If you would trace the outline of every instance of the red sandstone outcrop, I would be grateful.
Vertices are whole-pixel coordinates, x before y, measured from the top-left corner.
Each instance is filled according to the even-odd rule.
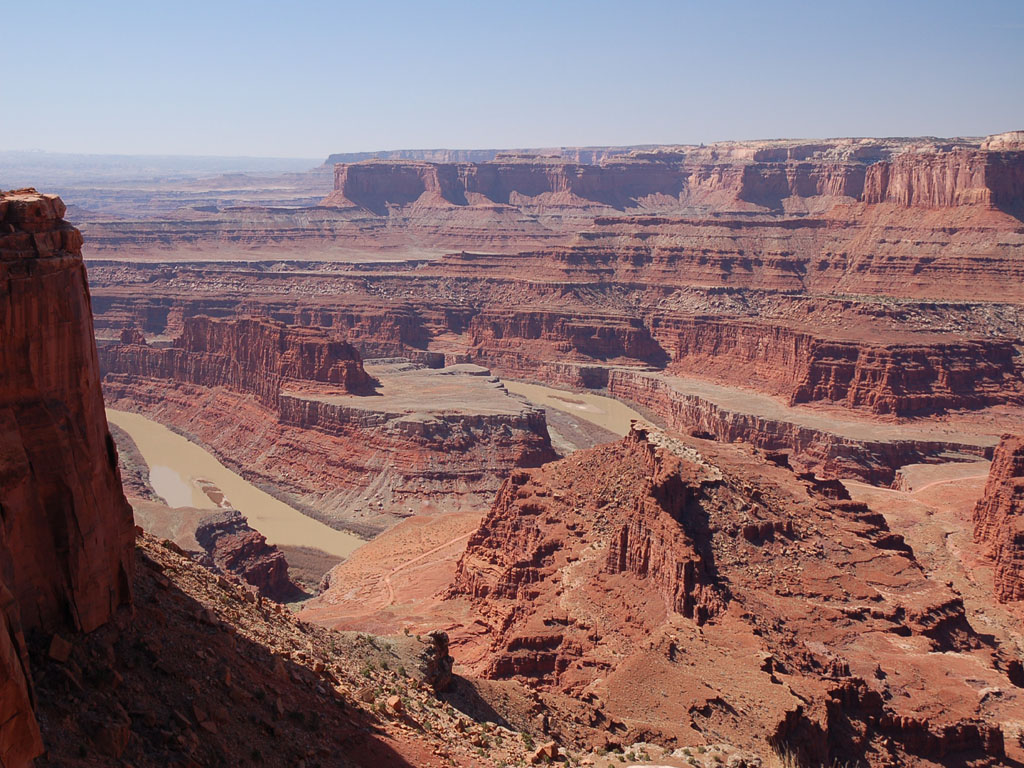
[[[616,368],[607,372],[607,390],[614,397],[639,405],[661,418],[672,428],[684,433],[699,433],[727,442],[746,442],[763,449],[790,451],[793,464],[802,471],[812,471],[830,478],[858,477],[869,482],[888,485],[894,480],[896,468],[907,464],[933,460],[943,454],[958,453],[983,458],[990,454],[991,446],[987,440],[957,441],[934,433],[918,432],[913,428],[869,426],[786,408],[766,398],[655,373]]]
[[[903,207],[942,208],[961,206],[1018,206],[1024,195],[1024,153],[957,149],[949,152],[906,152],[868,168],[864,184],[864,201],[868,203],[894,203]]]
[[[335,171],[335,191],[322,202],[325,206],[354,205],[385,215],[390,206],[431,205],[515,204],[521,199],[542,198],[548,206],[575,207],[597,206],[624,207],[648,196],[678,197],[682,180],[677,170],[662,163],[611,161],[604,165],[586,165],[550,159],[528,158],[502,162],[446,164],[385,161],[337,165]]]
[[[331,766],[335,768],[390,768],[438,765],[438,752],[459,766],[482,768],[523,764],[531,752],[517,734],[468,717],[439,699],[430,688],[451,673],[443,636],[401,637],[394,643],[362,634],[338,634],[312,625],[271,601],[254,599],[249,588],[213,574],[146,533],[137,537],[134,614],[76,639],[66,663],[41,659],[36,690],[46,752],[45,765],[66,768],[124,765],[151,768],[193,764],[199,766]],[[473,744],[485,730],[494,740],[485,752]],[[402,653],[400,665],[392,649]]]
[[[906,207],[992,206],[1018,203],[1024,192],[1024,161],[1012,141],[953,144],[868,144],[855,149],[839,141],[800,146],[781,142],[749,143],[745,147],[673,148],[604,158],[598,164],[581,164],[562,157],[512,156],[476,162],[376,159],[335,165],[335,191],[322,201],[325,206],[355,206],[382,216],[409,206],[454,206],[495,205],[628,208],[657,207],[666,210],[705,206],[720,209],[742,209],[744,204],[780,210],[787,200],[860,200],[872,204],[891,202]]]
[[[197,542],[205,550],[213,570],[236,575],[259,590],[265,596],[281,601],[294,597],[300,592],[288,576],[288,564],[283,553],[275,546],[268,544],[264,536],[250,527],[246,518],[237,510],[227,509],[209,514],[199,522],[194,535]]]
[[[471,616],[451,631],[456,656],[487,677],[520,681],[551,701],[567,694],[577,706],[572,720],[549,722],[555,739],[627,744],[638,739],[687,746],[695,733],[764,752],[762,741],[808,765],[855,759],[870,764],[997,763],[1006,749],[996,710],[1007,714],[1020,705],[1020,692],[998,667],[1001,650],[969,626],[961,600],[951,589],[930,579],[903,540],[888,529],[883,517],[847,497],[841,486],[803,477],[758,457],[748,448],[682,441],[650,428],[636,428],[623,442],[576,453],[544,468],[514,474],[467,545],[448,597],[458,617],[471,605]],[[964,695],[943,687],[952,681],[997,687],[1014,702]]]
[[[1002,602],[1024,600],[1024,438],[1005,434],[995,452],[984,493],[974,511],[974,532],[975,540],[986,545],[995,565],[994,582],[996,597]]]
[[[977,339],[958,341],[933,338],[914,343],[822,338],[813,331],[756,321],[700,316],[656,315],[651,318],[651,333],[670,358],[669,371],[692,372],[731,383],[756,382],[759,389],[786,397],[790,404],[826,401],[879,414],[910,416],[960,408],[977,408],[1009,401],[1024,402],[1015,344],[1008,340]]]
[[[150,348],[140,332],[130,330],[122,335],[120,345],[104,345],[101,351],[101,363],[104,373],[128,373],[145,377],[165,378],[208,387],[224,387],[240,393],[253,395],[265,406],[277,409],[282,388],[301,386],[304,382],[329,385],[343,393],[364,393],[371,390],[373,381],[365,372],[359,354],[347,343],[329,339],[326,333],[318,329],[289,327],[284,324],[263,319],[243,318],[226,322],[198,316],[185,321],[181,336],[168,348]]]
[[[24,765],[43,750],[31,707],[33,701],[24,633],[35,632],[44,636],[94,630],[108,620],[117,607],[131,600],[134,529],[131,510],[122,493],[115,449],[104,414],[88,290],[79,233],[62,219],[66,208],[58,197],[22,190],[0,195],[0,396],[0,625],[0,672],[0,764]]]
[[[495,367],[507,375],[536,378],[535,371],[548,361],[573,361],[610,363],[635,361],[656,364],[665,362],[665,353],[653,338],[641,319],[617,314],[592,314],[582,311],[571,313],[544,309],[485,307],[469,321],[466,335],[471,358]]]

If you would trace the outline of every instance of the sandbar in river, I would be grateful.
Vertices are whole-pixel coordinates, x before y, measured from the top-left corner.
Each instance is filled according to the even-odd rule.
[[[225,494],[231,505],[247,517],[251,526],[263,534],[270,543],[282,546],[313,547],[339,557],[346,557],[365,542],[353,534],[336,530],[305,515],[256,487],[224,465],[207,451],[161,424],[134,413],[107,409],[108,420],[127,432],[152,470],[151,481],[160,485],[157,491],[172,506],[216,507],[193,482],[201,478],[213,483]]]

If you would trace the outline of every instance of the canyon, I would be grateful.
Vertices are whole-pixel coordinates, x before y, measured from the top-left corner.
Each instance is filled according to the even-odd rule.
[[[465,365],[430,370],[405,362],[382,361],[368,370],[350,344],[328,340],[325,331],[248,318],[220,320],[198,317],[185,320],[183,332],[169,347],[150,347],[140,333],[124,332],[119,343],[99,346],[108,403],[115,407],[134,408],[176,427],[224,458],[246,478],[270,484],[285,501],[330,525],[370,536],[410,513],[408,505],[429,503],[445,510],[494,491],[510,467],[534,466],[553,457],[542,412],[507,394],[487,369]]]
[[[112,665],[134,696],[149,685],[170,686],[182,738],[161,736],[142,710],[118,712],[113,687],[101,697],[107,742],[88,747],[147,766],[172,753],[214,762],[246,742],[309,764],[496,764],[563,756],[571,763],[689,765],[701,754],[737,765],[1013,765],[1024,761],[1024,533],[1020,530],[1024,407],[1024,131],[979,138],[777,140],[703,145],[404,152],[333,156],[311,171],[175,182],[163,197],[129,186],[83,193],[79,235],[59,198],[22,189],[0,200],[0,268],[5,269],[5,449],[3,610],[9,683],[0,692],[2,762],[17,766],[48,749],[78,765],[50,740],[56,711],[84,734],[88,723],[59,706],[66,635],[80,669],[93,669],[106,644],[160,661],[154,625],[208,638],[211,679],[239,673],[210,699],[136,668]],[[211,508],[165,504],[149,478],[157,463],[106,422],[110,412],[168,427],[256,489],[353,544],[328,553],[311,534],[279,542],[270,521],[230,506],[237,494],[209,473],[191,477]],[[289,690],[278,701],[260,699],[254,660],[263,658]],[[230,725],[216,710],[231,699],[270,719]],[[355,754],[327,755],[369,723],[375,728]],[[318,712],[309,754],[298,748],[307,719],[287,712]],[[161,601],[126,616],[133,592]]]
[[[507,155],[474,163],[379,159],[336,165],[334,191],[312,212],[345,211],[374,219],[346,260],[311,247],[302,260],[275,260],[255,244],[253,259],[159,262],[135,257],[91,260],[98,330],[105,349],[127,330],[160,343],[183,333],[188,319],[253,316],[328,330],[371,359],[402,357],[429,368],[474,363],[500,376],[569,388],[605,390],[637,405],[671,426],[789,451],[805,470],[891,482],[901,464],[941,460],[950,454],[989,457],[999,437],[987,424],[997,419],[1013,430],[1023,417],[1019,253],[1024,244],[1020,215],[1020,141],[1012,134],[983,141],[869,140],[746,143],[634,150],[587,165],[566,157]],[[543,246],[490,219],[496,207],[544,226],[551,236]],[[452,219],[480,214],[484,229],[516,244],[494,242],[477,252],[474,237]],[[448,248],[447,254],[425,256],[392,244],[392,235]],[[886,424],[908,424],[902,440]],[[421,222],[430,222],[437,236],[422,234]],[[388,260],[365,255],[374,248]]]

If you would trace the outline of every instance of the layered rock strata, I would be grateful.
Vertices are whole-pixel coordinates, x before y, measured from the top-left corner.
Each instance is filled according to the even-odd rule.
[[[428,366],[477,362],[501,375],[563,386],[634,391],[638,402],[677,427],[792,451],[800,468],[889,484],[902,462],[944,459],[949,451],[979,455],[990,449],[997,434],[1024,418],[1024,281],[1018,169],[1024,165],[1019,143],[1010,135],[983,141],[923,139],[745,142],[627,152],[590,161],[567,157],[405,158],[340,165],[330,207],[290,215],[298,239],[323,236],[325,216],[366,228],[346,241],[353,248],[393,248],[398,233],[420,245],[405,261],[384,263],[362,253],[335,260],[167,264],[109,261],[95,264],[100,331],[108,339],[133,326],[159,341],[182,335],[186,320],[203,314],[226,319],[250,314],[340,334],[366,357],[406,357]],[[869,428],[856,437],[771,418],[741,403],[748,392],[827,411],[829,418],[900,423],[937,416],[966,423],[937,436],[879,440]],[[716,408],[717,396],[676,397],[676,378],[733,388],[730,407]],[[305,401],[297,418],[316,418],[322,409]],[[207,226],[226,224],[218,213]]]
[[[205,516],[195,530],[195,539],[205,552],[207,558],[202,558],[213,570],[238,576],[247,583],[257,588],[261,594],[276,600],[283,601],[296,597],[300,590],[290,580],[285,555],[273,545],[268,544],[264,536],[249,526],[247,519],[238,510],[226,509]]]
[[[864,183],[863,199],[869,203],[891,202],[905,207],[942,208],[971,205],[990,206],[1006,205],[1017,207],[1024,196],[1024,169],[1017,151],[981,151],[966,149],[957,149],[944,153],[903,153],[886,162],[868,167]],[[989,142],[987,148],[995,148],[996,144]]]
[[[1021,692],[1006,675],[1011,652],[971,629],[958,594],[927,576],[902,538],[889,530],[883,517],[849,498],[840,484],[821,482],[765,460],[749,448],[678,439],[639,425],[623,442],[576,453],[562,461],[512,475],[468,544],[447,599],[470,605],[472,618],[451,631],[455,653],[484,676],[529,684],[543,697],[567,695],[577,703],[573,723],[549,723],[557,738],[624,744],[642,740],[679,746],[711,738],[763,752],[765,738],[778,752],[809,765],[854,759],[871,764],[929,765],[962,761],[996,765],[1005,755],[1004,735],[996,723],[1021,702]],[[971,688],[983,679],[1010,698],[1001,701],[977,697]]]
[[[372,390],[372,379],[365,373],[359,353],[344,342],[329,339],[326,333],[314,329],[289,327],[266,319],[240,318],[230,323],[197,316],[186,321],[181,334],[170,347],[150,348],[143,335],[132,328],[123,332],[120,345],[105,345],[101,353],[104,373],[126,373],[153,378],[166,378],[207,387],[222,387],[253,396],[262,404],[270,408],[278,408],[282,386],[296,387],[304,383],[329,385],[341,393],[367,393]]]
[[[128,333],[119,343],[103,344],[101,351],[105,390],[111,405],[140,411],[185,433],[206,446],[246,477],[285,495],[294,506],[329,524],[373,536],[427,502],[446,507],[485,498],[496,490],[506,472],[517,466],[535,466],[553,457],[543,412],[508,395],[489,371],[472,365],[435,370],[400,361],[373,366],[375,380],[366,372],[359,356],[348,344],[327,341],[325,331],[254,320],[215,320],[195,318],[184,321],[186,330],[170,347],[149,346]],[[262,344],[269,335],[273,342],[268,349]]]
[[[984,493],[974,510],[974,539],[985,545],[994,564],[994,588],[997,599],[1001,602],[1024,601],[1024,438],[1005,434],[995,452]]]
[[[907,220],[906,210],[954,212],[1020,211],[1022,149],[1011,133],[986,139],[831,139],[816,141],[725,142],[702,146],[567,148],[523,154],[461,151],[369,153],[377,157],[350,156],[334,167],[335,189],[316,207],[300,208],[330,170],[324,167],[282,200],[282,189],[294,186],[295,178],[278,179],[272,190],[233,188],[231,194],[202,195],[191,189],[178,192],[179,208],[152,205],[153,190],[133,194],[120,190],[125,217],[111,216],[112,200],[95,199],[105,215],[91,215],[86,230],[91,255],[113,254],[166,261],[201,257],[270,259],[301,258],[312,251],[325,258],[348,258],[354,251],[427,255],[460,248],[513,252],[526,246],[564,243],[599,217],[621,213],[708,218],[728,214],[776,216],[818,214],[840,208],[839,221],[849,216],[848,206],[866,204]],[[81,193],[93,201],[95,190],[88,188]]]
[[[384,215],[403,206],[542,205],[558,207],[663,208],[709,205],[721,208],[751,206],[780,207],[789,199],[840,198],[918,207],[987,206],[1017,202],[1024,192],[1024,178],[1019,153],[987,142],[986,149],[967,141],[919,146],[875,140],[840,141],[811,145],[780,142],[745,146],[667,147],[657,152],[637,151],[587,164],[566,157],[510,156],[472,162],[433,162],[426,160],[375,159],[335,165],[335,191],[323,201],[326,206],[356,206]]]
[[[892,307],[883,302],[816,298],[751,291],[729,292],[691,287],[671,291],[633,282],[632,297],[615,275],[597,280],[580,267],[562,272],[556,285],[544,278],[544,255],[528,254],[512,258],[453,256],[437,264],[375,270],[299,266],[269,276],[253,265],[229,273],[216,265],[192,265],[173,275],[142,265],[97,265],[101,333],[109,336],[135,324],[154,336],[181,333],[185,318],[205,313],[222,317],[246,312],[335,329],[370,356],[414,356],[431,365],[444,358],[478,361],[508,375],[544,378],[530,373],[554,364],[641,364],[733,385],[751,386],[794,403],[820,402],[877,415],[903,417],[1024,401],[1020,347],[1021,311],[1014,305],[907,303]],[[238,285],[221,298],[218,294],[228,279]],[[684,301],[700,312],[671,308]],[[140,284],[152,292],[140,297]]]
[[[0,763],[21,766],[43,751],[33,712],[34,702],[25,636],[90,632],[108,621],[115,609],[131,600],[134,528],[132,514],[122,492],[115,449],[104,414],[86,274],[81,255],[82,236],[62,218],[66,209],[59,198],[26,189],[0,195],[0,564],[0,670]]]
[[[986,458],[991,456],[995,441],[987,436],[964,435],[958,440],[921,426],[872,425],[796,408],[788,408],[768,398],[751,393],[738,392],[697,381],[616,367],[608,372],[607,387],[609,394],[638,405],[662,419],[670,427],[681,432],[708,436],[727,442],[746,442],[763,449],[788,451],[794,467],[826,477],[859,478],[875,484],[890,485],[895,478],[895,469],[906,464],[951,460],[953,456]]]

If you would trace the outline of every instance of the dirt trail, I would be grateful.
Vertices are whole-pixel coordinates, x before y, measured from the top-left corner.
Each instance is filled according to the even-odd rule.
[[[912,495],[920,493],[931,487],[938,485],[964,481],[973,479],[986,478],[988,477],[988,473],[980,474],[941,480],[934,481],[911,491],[910,494]]]
[[[394,604],[395,598],[394,588],[391,580],[394,575],[408,567],[464,539],[468,539],[474,532],[470,532],[456,537],[413,558],[392,569],[384,578],[384,583],[388,592],[388,599],[383,608],[387,608]]]

